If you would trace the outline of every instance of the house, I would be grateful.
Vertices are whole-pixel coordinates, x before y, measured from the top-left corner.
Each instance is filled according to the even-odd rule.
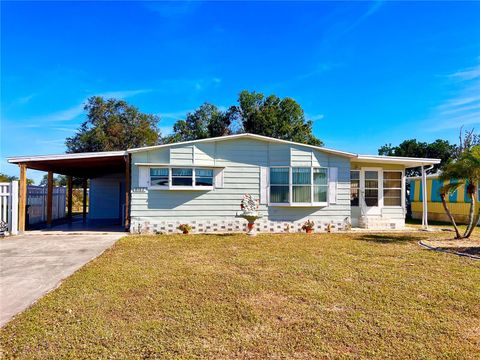
[[[90,199],[88,217],[89,221],[122,220],[130,232],[177,232],[176,227],[181,223],[191,224],[194,232],[237,232],[245,229],[245,221],[235,217],[244,194],[249,193],[259,200],[259,211],[264,217],[257,222],[259,230],[277,232],[298,231],[307,219],[313,220],[317,231],[325,230],[327,226],[334,230],[347,229],[351,226],[380,229],[401,229],[405,222],[405,169],[440,163],[438,159],[391,157],[357,154],[250,134],[233,135],[112,152],[69,154],[10,158],[8,162],[19,164],[21,179],[25,178],[26,169],[30,168],[90,179]]]
[[[440,190],[445,183],[439,179],[438,175],[427,175],[426,186],[428,217],[431,220],[451,222],[444,210],[440,195]],[[449,208],[457,223],[468,223],[469,212],[471,200],[468,195],[467,190],[467,184],[458,187],[456,191],[446,196],[446,201]],[[411,206],[412,219],[422,219],[423,196],[424,195],[421,177],[412,177],[407,180],[410,185],[410,189],[409,198]],[[480,201],[480,188],[476,199]],[[453,179],[449,183],[457,183],[457,180]]]

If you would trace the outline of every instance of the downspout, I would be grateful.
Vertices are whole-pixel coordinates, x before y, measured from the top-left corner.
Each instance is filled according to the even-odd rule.
[[[423,209],[422,218],[422,229],[428,231],[428,200],[427,183],[426,172],[434,167],[434,165],[431,165],[426,168],[422,164],[422,205]]]

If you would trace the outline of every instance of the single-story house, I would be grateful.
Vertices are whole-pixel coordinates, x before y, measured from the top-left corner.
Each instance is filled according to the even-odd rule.
[[[189,223],[195,232],[239,232],[245,228],[246,221],[235,217],[244,194],[249,193],[259,201],[259,212],[264,217],[257,221],[257,230],[274,232],[299,231],[306,220],[314,220],[316,231],[347,229],[353,227],[384,229],[401,229],[405,223],[405,168],[424,167],[439,163],[440,159],[393,157],[358,154],[283,140],[248,133],[110,152],[53,155],[9,158],[9,162],[19,164],[21,180],[28,168],[90,179],[88,220],[121,219],[130,232],[177,232],[176,227],[182,223]]]
[[[427,175],[426,186],[428,217],[430,220],[443,221],[449,222],[450,221],[444,210],[440,194],[440,189],[444,186],[444,181],[440,180],[438,175],[437,174]],[[446,201],[449,208],[457,223],[468,223],[468,219],[471,200],[467,192],[467,184],[458,187],[456,191],[446,196]],[[423,187],[421,177],[407,178],[410,185],[410,191],[409,196],[411,207],[412,219],[421,219],[423,206]],[[452,178],[449,183],[458,183],[458,180]],[[480,188],[477,194],[477,200],[480,200]]]

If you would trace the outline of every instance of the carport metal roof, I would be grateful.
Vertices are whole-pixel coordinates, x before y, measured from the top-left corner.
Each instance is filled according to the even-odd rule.
[[[14,164],[25,164],[28,168],[43,171],[50,171],[54,173],[79,177],[90,178],[113,173],[121,173],[125,172],[126,166],[126,157],[128,153],[125,151],[112,151],[110,152],[101,152],[79,153],[53,155],[27,156],[14,157],[8,158],[8,162]]]

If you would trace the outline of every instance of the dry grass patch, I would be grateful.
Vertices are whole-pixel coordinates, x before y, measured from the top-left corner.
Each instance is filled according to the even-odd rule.
[[[480,319],[480,262],[421,249],[416,243],[433,235],[424,233],[394,234],[352,233],[348,234],[286,235],[262,235],[252,238],[240,235],[224,236],[200,235],[180,236],[132,236],[123,238],[111,249],[66,280],[62,286],[45,297],[2,329],[0,336],[5,358],[146,358],[316,358],[320,357],[433,358],[476,358],[480,356],[478,334]],[[440,238],[450,234],[437,234]]]

